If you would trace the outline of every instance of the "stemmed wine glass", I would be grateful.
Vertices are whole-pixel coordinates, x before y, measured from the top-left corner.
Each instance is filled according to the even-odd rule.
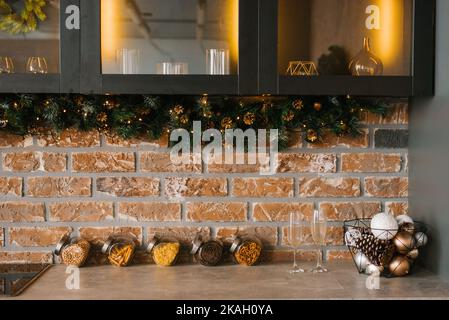
[[[327,219],[324,211],[320,210],[315,210],[311,223],[311,227],[312,237],[315,243],[318,247],[317,254],[317,264],[315,268],[311,270],[314,273],[319,273],[328,272],[328,270],[324,267],[323,262],[323,248],[325,241],[327,230]]]
[[[290,215],[289,233],[288,234],[289,242],[294,251],[294,260],[292,269],[288,271],[292,274],[304,272],[304,270],[299,267],[297,263],[296,258],[297,252],[302,242],[303,238],[303,234],[304,230],[301,224],[303,220],[303,215],[299,212],[291,212]]]
[[[14,71],[14,65],[11,57],[4,56],[0,56],[0,74],[3,73],[13,73]]]
[[[31,57],[28,59],[27,66],[27,70],[29,73],[40,74],[46,74],[48,71],[47,63],[45,58],[43,57]]]

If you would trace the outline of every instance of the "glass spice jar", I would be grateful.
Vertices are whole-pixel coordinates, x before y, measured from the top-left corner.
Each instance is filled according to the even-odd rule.
[[[230,252],[231,252],[234,262],[238,264],[248,266],[252,266],[259,262],[259,258],[260,258],[263,247],[261,241],[256,237],[240,237],[236,236],[230,248]]]
[[[90,245],[88,241],[77,237],[71,237],[67,234],[65,234],[58,243],[54,251],[55,255],[60,256],[62,263],[69,266],[73,266],[80,267],[84,265],[89,255],[90,249]]]
[[[157,236],[154,236],[147,246],[146,251],[152,255],[153,260],[157,265],[164,266],[171,266],[175,265],[179,257],[181,247],[179,242],[175,239],[171,238],[161,238]]]
[[[211,240],[203,242],[201,235],[197,235],[192,243],[192,248],[191,253],[199,263],[205,266],[215,266],[219,264],[222,259],[223,251],[223,246],[221,242],[217,240]]]
[[[111,235],[104,244],[102,248],[102,253],[107,254],[109,262],[113,265],[120,267],[124,267],[129,265],[132,261],[136,250],[136,241],[133,237],[125,235]]]

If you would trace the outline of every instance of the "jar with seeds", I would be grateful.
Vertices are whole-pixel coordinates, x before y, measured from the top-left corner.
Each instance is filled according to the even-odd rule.
[[[248,266],[252,266],[258,263],[260,258],[263,247],[261,241],[256,237],[242,237],[236,236],[230,248],[230,251],[232,255],[234,262],[241,265]]]
[[[125,267],[131,264],[132,260],[133,260],[137,245],[137,240],[131,236],[123,235],[111,235],[104,244],[102,248],[102,253],[107,255],[109,262],[113,265],[120,267]]]
[[[60,256],[61,262],[66,265],[71,266],[82,267],[86,263],[91,247],[88,241],[77,237],[70,237],[70,235],[66,234],[61,239],[58,243],[54,251],[55,255]]]
[[[163,238],[158,236],[154,236],[149,243],[146,249],[147,252],[151,254],[152,257],[155,264],[162,266],[171,266],[175,265],[178,259],[180,252],[181,247],[179,242],[173,238]]]
[[[191,253],[194,257],[196,261],[205,266],[216,266],[221,262],[223,253],[223,246],[220,241],[216,240],[203,241],[201,235],[197,235],[192,243],[192,248]]]

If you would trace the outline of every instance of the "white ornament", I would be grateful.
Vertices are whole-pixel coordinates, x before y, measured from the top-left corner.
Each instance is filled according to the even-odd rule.
[[[393,215],[386,213],[379,213],[372,218],[371,223],[371,231],[375,237],[381,240],[389,240],[395,237],[397,233],[398,229],[398,224],[396,220]]]
[[[369,260],[366,256],[366,255],[361,252],[358,252],[354,257],[355,262],[358,269],[363,272],[367,267],[369,264]]]
[[[379,267],[373,264],[369,264],[366,269],[365,272],[366,274],[371,275],[375,275],[380,276],[380,275],[383,271],[383,267],[381,266]]]
[[[396,219],[399,226],[400,226],[406,223],[414,224],[414,222],[412,218],[410,216],[406,215],[399,215],[401,216],[397,216]]]
[[[356,239],[360,238],[362,236],[360,231],[354,228],[350,228],[345,234],[345,241],[347,246],[350,246],[355,247],[356,245]]]
[[[418,247],[422,247],[426,245],[428,241],[428,238],[426,234],[422,232],[418,232],[415,234],[416,246]]]

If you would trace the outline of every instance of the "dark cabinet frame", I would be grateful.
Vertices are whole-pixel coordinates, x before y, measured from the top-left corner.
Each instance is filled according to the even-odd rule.
[[[37,75],[33,74],[0,74],[0,93],[75,93],[80,92],[80,78],[79,74],[80,70],[80,30],[75,29],[69,30],[65,28],[65,21],[68,16],[65,11],[69,5],[73,5],[80,6],[80,0],[60,0],[60,55],[60,63],[59,74],[42,74]]]
[[[435,26],[436,0],[413,0],[413,34],[412,57],[412,76],[376,76],[372,77],[366,76],[359,77],[347,76],[296,77],[279,75],[277,63],[278,25],[277,20],[278,14],[279,0],[259,0],[260,20],[265,22],[259,24],[259,75],[259,83],[260,93],[286,95],[339,95],[374,96],[402,97],[417,96],[430,96],[434,94],[435,56]]]
[[[239,51],[238,74],[220,76],[198,75],[171,76],[157,75],[128,75],[102,74],[101,61],[101,0],[61,0],[60,13],[60,74],[33,75],[29,74],[0,74],[0,92],[111,94],[171,94],[252,95],[270,94],[275,95],[344,95],[400,97],[417,96],[430,96],[434,94],[435,38],[435,22],[436,0],[413,0],[413,15],[412,76],[387,76],[365,77],[341,76],[297,77],[279,75],[277,62],[278,52],[278,0],[239,0]],[[66,14],[65,10],[68,5],[80,6],[81,22],[81,30],[66,30],[65,25]]]
[[[155,75],[127,75],[101,74],[101,0],[81,0],[81,7],[84,32],[81,32],[82,49],[81,54],[81,93],[125,94],[203,94],[254,95],[258,94],[257,84],[258,80],[258,0],[239,0],[239,52],[238,75],[209,76],[205,75],[187,75],[177,76]]]

